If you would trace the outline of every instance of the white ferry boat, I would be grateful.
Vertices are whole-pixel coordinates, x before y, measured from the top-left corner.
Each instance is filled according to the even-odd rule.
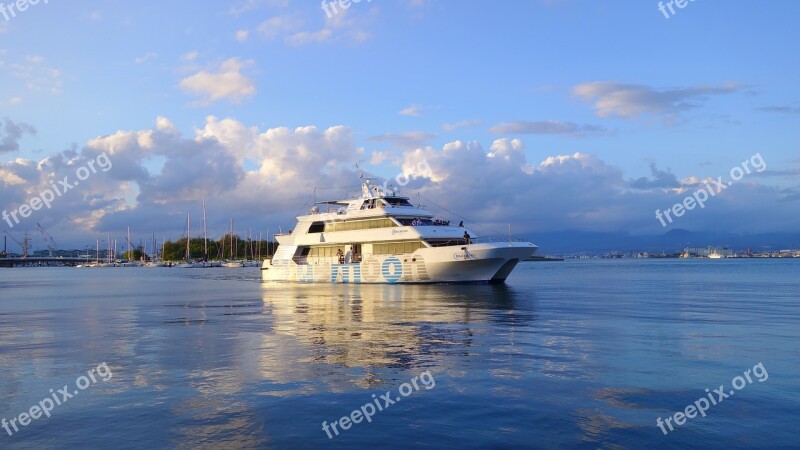
[[[341,283],[503,283],[519,261],[529,258],[536,252],[537,246],[528,242],[484,242],[466,228],[435,219],[430,212],[412,205],[407,197],[398,196],[366,180],[361,186],[361,198],[316,203],[309,214],[298,217],[296,227],[288,233],[275,235],[279,245],[272,259],[264,261],[261,268],[263,279],[269,281]]]

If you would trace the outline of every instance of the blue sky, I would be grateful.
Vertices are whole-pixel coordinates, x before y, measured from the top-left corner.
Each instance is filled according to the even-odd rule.
[[[106,150],[115,166],[31,216],[28,225],[41,221],[71,242],[94,233],[118,232],[127,223],[142,232],[178,236],[184,211],[197,211],[201,196],[209,197],[212,227],[222,228],[232,215],[253,229],[288,224],[315,186],[353,184],[355,162],[370,173],[389,178],[427,159],[434,174],[419,178],[409,187],[490,226],[511,223],[522,232],[568,229],[661,233],[675,227],[704,230],[722,227],[735,232],[796,231],[798,223],[800,157],[797,146],[800,103],[798,59],[792,50],[800,35],[795,23],[800,7],[792,1],[771,3],[691,1],[667,20],[654,1],[489,1],[364,0],[328,18],[318,2],[277,0],[138,2],[65,2],[50,0],[0,22],[0,165],[0,206],[9,211],[27,202],[54,179]],[[653,214],[656,208],[666,209],[758,152],[769,170],[748,176],[705,207],[663,228]],[[633,180],[649,179],[648,189],[633,189]],[[143,145],[142,135],[163,137]]]

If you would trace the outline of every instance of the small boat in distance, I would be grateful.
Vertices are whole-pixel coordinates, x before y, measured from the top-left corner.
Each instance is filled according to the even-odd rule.
[[[722,251],[717,247],[713,247],[709,246],[708,251],[708,258],[711,259],[724,259],[728,257],[727,254],[727,249],[723,249]]]
[[[344,200],[317,202],[308,214],[298,217],[296,226],[291,232],[275,235],[279,245],[272,259],[264,261],[261,269],[263,280],[280,281],[343,283],[503,283],[518,263],[534,255],[538,247],[530,242],[488,242],[472,233],[461,224],[456,226],[447,221],[435,219],[433,214],[422,208],[411,204],[408,199],[365,180],[361,187],[361,196]],[[327,206],[327,211],[321,211],[320,206]]]

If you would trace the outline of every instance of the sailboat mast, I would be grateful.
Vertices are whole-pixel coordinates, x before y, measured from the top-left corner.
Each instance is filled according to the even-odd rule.
[[[205,198],[204,196],[202,201],[203,213],[203,221],[204,243],[204,261],[208,262],[208,251],[207,228],[206,214],[205,203]]]
[[[191,213],[187,212],[187,235],[186,256],[186,260],[189,261],[190,259],[190,214]]]

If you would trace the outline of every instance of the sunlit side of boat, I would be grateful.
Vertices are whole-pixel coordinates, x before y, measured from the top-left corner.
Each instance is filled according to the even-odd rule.
[[[454,226],[445,221],[436,220],[430,212],[412,205],[407,197],[396,196],[393,192],[387,192],[367,181],[361,185],[362,194],[360,198],[317,203],[308,214],[297,218],[297,224],[292,232],[276,236],[279,246],[271,260],[264,261],[262,268],[263,278],[268,281],[318,282],[331,283],[503,283],[519,262],[532,256],[538,247],[528,242],[484,242],[463,226]],[[321,213],[319,205],[327,205],[330,210]]]

